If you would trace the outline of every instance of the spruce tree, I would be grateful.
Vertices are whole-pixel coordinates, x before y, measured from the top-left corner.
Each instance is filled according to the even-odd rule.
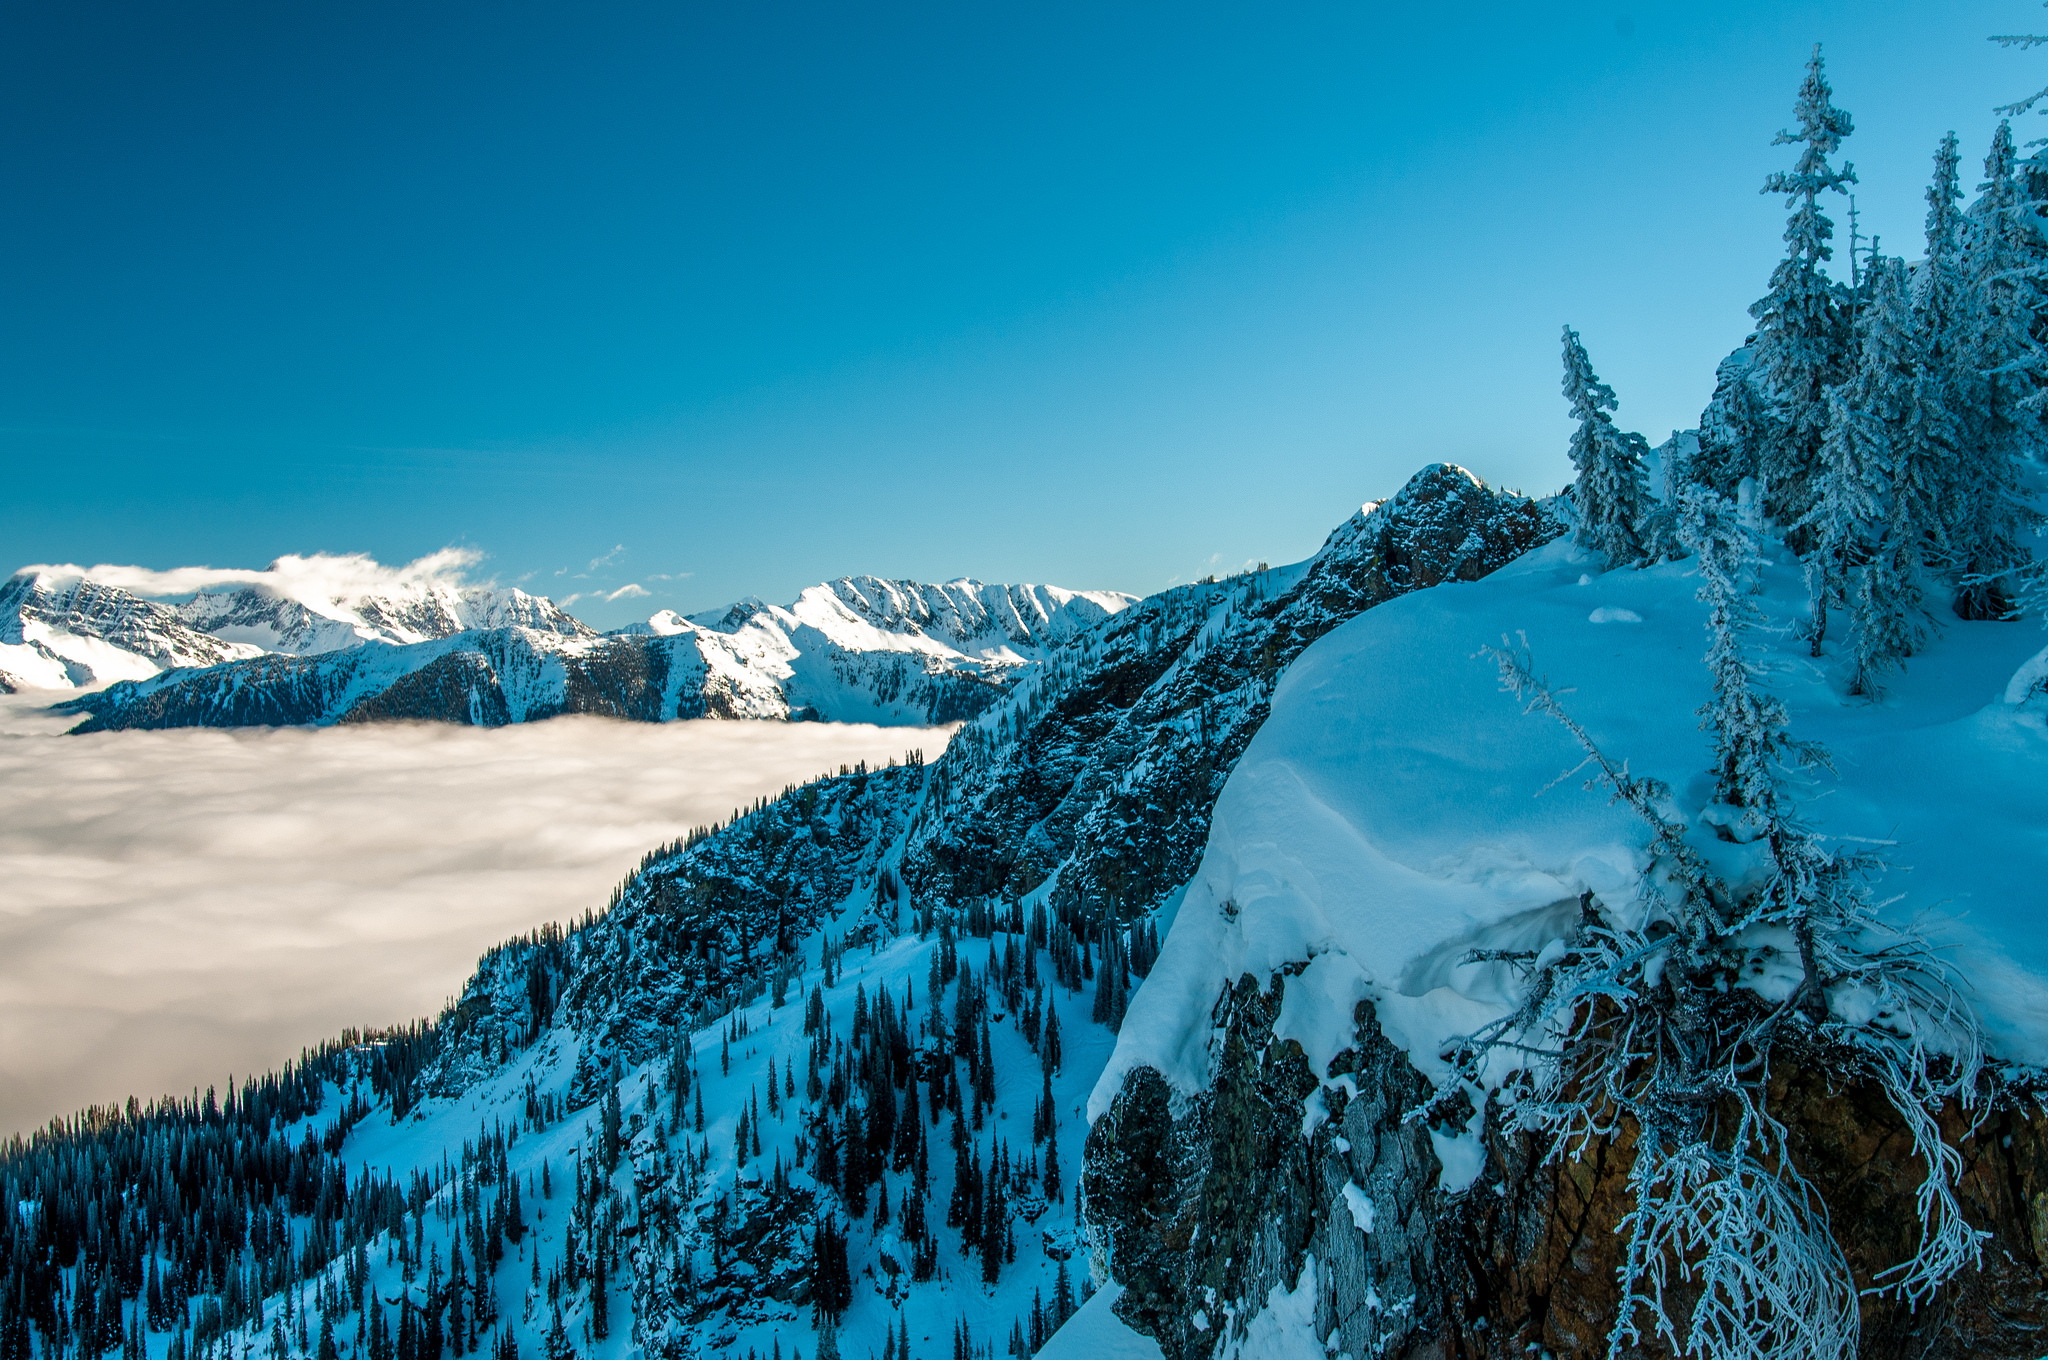
[[[1967,435],[1961,413],[1975,407],[1982,380],[1972,366],[1968,352],[1969,286],[1958,181],[1959,151],[1955,134],[1949,133],[1936,150],[1933,178],[1926,193],[1925,260],[1913,273],[1913,298],[1919,355],[1906,435],[1909,452],[1901,462],[1897,512],[1900,523],[1920,534],[1919,551],[1924,562],[1946,565],[1953,559],[1952,540],[1964,491]]]
[[[2030,559],[2021,536],[2040,521],[2024,500],[2019,468],[2043,448],[2042,425],[2034,400],[2043,359],[2032,333],[2039,309],[2036,273],[2043,260],[2017,176],[2016,155],[2008,124],[2000,124],[1986,160],[1984,181],[1966,222],[1969,293],[1964,315],[1963,361],[1978,380],[1959,409],[1967,441],[1952,505],[1951,537],[1955,564],[1963,576],[1954,611],[1966,620],[2012,617],[2012,599],[2001,577]]]
[[[1783,524],[1798,524],[1810,510],[1813,497],[1812,477],[1828,422],[1826,391],[1849,371],[1851,344],[1847,292],[1823,271],[1832,254],[1833,224],[1821,209],[1819,196],[1857,182],[1851,165],[1836,169],[1827,161],[1853,129],[1849,114],[1835,107],[1816,44],[1795,107],[1798,129],[1781,131],[1772,144],[1802,147],[1793,169],[1770,174],[1762,192],[1784,195],[1791,210],[1784,236],[1788,251],[1771,276],[1769,291],[1749,309],[1759,326],[1753,377],[1773,409],[1754,463],[1765,484],[1765,510]]]
[[[1850,692],[1874,694],[1880,677],[1924,642],[1918,581],[1919,526],[1910,520],[1911,500],[1903,493],[1912,468],[1946,458],[1948,451],[1924,445],[1925,424],[1914,407],[1927,390],[1919,329],[1907,296],[1904,261],[1879,257],[1871,261],[1869,298],[1859,322],[1859,360],[1851,380],[1830,391],[1830,424],[1822,447],[1815,505],[1804,522],[1811,544],[1805,564],[1813,610],[1812,654],[1820,656],[1831,604],[1846,604],[1852,612],[1854,655]]]
[[[1617,429],[1607,413],[1619,407],[1613,389],[1598,379],[1576,332],[1567,326],[1563,330],[1563,392],[1577,426],[1571,438],[1570,456],[1577,473],[1572,495],[1578,518],[1576,540],[1579,545],[1604,556],[1611,569],[1639,563],[1651,555],[1650,534],[1652,503],[1642,459],[1649,449],[1642,435]]]

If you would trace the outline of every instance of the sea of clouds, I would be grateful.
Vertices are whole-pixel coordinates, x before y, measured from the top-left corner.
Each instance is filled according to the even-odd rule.
[[[234,731],[196,729],[69,736],[26,695],[0,700],[0,1136],[89,1105],[190,1089],[273,1067],[347,1026],[389,1024],[432,1014],[464,982],[481,950],[510,935],[603,906],[608,891],[649,848],[785,786],[860,760],[881,764],[915,746],[935,755],[947,732],[849,725],[696,722],[650,725],[577,717],[492,730],[425,725]]]

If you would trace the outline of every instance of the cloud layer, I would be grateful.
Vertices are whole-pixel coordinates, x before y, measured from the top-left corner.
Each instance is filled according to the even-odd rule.
[[[221,585],[254,584],[316,609],[326,604],[347,604],[374,593],[430,586],[463,584],[467,570],[483,559],[477,549],[450,547],[400,566],[387,566],[364,554],[285,555],[264,569],[188,567],[161,570],[125,565],[34,564],[18,569],[23,572],[82,577],[147,597],[178,596]]]
[[[309,730],[126,732],[73,737],[17,699],[0,699],[0,1015],[0,1134],[25,1130],[88,1104],[190,1089],[274,1066],[347,1025],[391,1023],[432,1013],[465,980],[482,949],[514,933],[597,906],[647,848],[787,784],[857,760],[885,761],[916,745],[935,753],[945,733],[844,725],[694,722],[655,726],[577,717],[492,730],[413,725]]]

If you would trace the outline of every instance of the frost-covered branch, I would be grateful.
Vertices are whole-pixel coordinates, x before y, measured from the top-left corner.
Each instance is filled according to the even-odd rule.
[[[1638,892],[1653,908],[1625,926],[1590,891],[1582,895],[1579,920],[1563,938],[1542,951],[1487,951],[1523,978],[1518,1004],[1445,1054],[1461,1079],[1446,1091],[1484,1082],[1493,1061],[1520,1073],[1515,1115],[1523,1127],[1549,1137],[1551,1157],[1574,1155],[1596,1140],[1633,1139],[1621,1309],[1609,1338],[1612,1356],[1650,1339],[1711,1360],[1773,1360],[1856,1353],[1859,1292],[1819,1196],[1792,1158],[1786,1131],[1767,1105],[1772,1062],[1796,1033],[1802,1060],[1824,1063],[1835,1077],[1874,1082],[1897,1112],[1925,1170],[1915,1194],[1921,1237],[1913,1256],[1880,1273],[1873,1287],[1917,1306],[1979,1257],[1980,1235],[1967,1224],[1954,1192],[1963,1164],[1938,1124],[1945,1104],[1974,1107],[1985,1070],[1974,1016],[1957,981],[1920,934],[1879,921],[1868,885],[1883,866],[1871,852],[1837,849],[1796,816],[1794,767],[1824,762],[1824,752],[1791,738],[1783,703],[1760,689],[1745,633],[1755,626],[1753,532],[1725,499],[1688,504],[1687,531],[1700,560],[1717,697],[1701,711],[1714,735],[1721,800],[1699,818],[1699,832],[1755,845],[1769,867],[1761,882],[1739,890],[1715,874],[1671,804],[1669,787],[1606,754],[1535,670],[1525,645],[1486,649],[1509,692],[1562,725],[1585,750],[1592,781],[1638,814],[1649,831],[1649,859]],[[1801,981],[1775,1006],[1743,987],[1753,961],[1784,949],[1789,940],[1800,958]]]

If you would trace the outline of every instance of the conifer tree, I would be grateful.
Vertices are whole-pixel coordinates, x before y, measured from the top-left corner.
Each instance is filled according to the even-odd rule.
[[[1714,698],[1699,711],[1713,737],[1716,802],[1728,808],[1749,810],[1748,823],[1767,815],[1776,807],[1778,766],[1794,762],[1805,763],[1806,750],[1787,735],[1789,716],[1783,701],[1756,687],[1761,669],[1751,653],[1751,634],[1760,621],[1753,588],[1761,565],[1754,527],[1742,508],[1706,488],[1688,488],[1684,504],[1684,542],[1696,553],[1701,584],[1698,595],[1708,609],[1709,649],[1705,660],[1714,685]],[[1741,839],[1750,839],[1763,828],[1755,823]]]
[[[1847,292],[1823,271],[1832,254],[1833,224],[1820,207],[1820,195],[1857,182],[1851,165],[1836,169],[1827,161],[1854,128],[1848,114],[1832,105],[1819,46],[1815,45],[1795,107],[1796,130],[1781,131],[1772,144],[1802,147],[1793,169],[1770,174],[1762,192],[1785,195],[1791,212],[1784,235],[1788,251],[1772,274],[1768,292],[1749,309],[1759,325],[1753,377],[1773,408],[1754,465],[1765,481],[1765,510],[1783,524],[1798,524],[1811,508],[1813,473],[1828,421],[1826,391],[1849,371],[1851,344]]]
[[[1578,516],[1577,543],[1604,556],[1611,569],[1643,562],[1650,554],[1651,499],[1642,459],[1649,449],[1640,434],[1618,430],[1607,413],[1619,406],[1612,388],[1598,379],[1576,332],[1567,326],[1563,331],[1563,391],[1577,425],[1570,442],[1570,456],[1577,473],[1572,496]]]
[[[1830,391],[1830,425],[1822,447],[1815,505],[1804,522],[1812,542],[1805,565],[1813,611],[1811,653],[1820,656],[1831,603],[1843,603],[1852,609],[1854,656],[1850,693],[1874,694],[1881,676],[1925,642],[1918,582],[1920,527],[1908,518],[1913,505],[1904,488],[1927,463],[1945,461],[1951,451],[1925,442],[1927,425],[1916,404],[1930,393],[1917,323],[1908,299],[1903,261],[1878,257],[1871,260],[1869,298],[1859,322],[1859,365],[1849,381]]]
[[[1956,564],[1963,576],[1954,611],[1966,620],[2008,618],[2014,610],[2001,576],[2029,560],[2020,537],[2040,521],[2023,499],[2019,467],[2043,448],[2042,427],[2035,397],[2043,357],[2032,336],[2038,313],[2040,250],[2020,188],[2010,126],[2001,122],[1986,160],[1984,181],[1966,222],[1969,294],[1964,314],[1963,360],[1978,380],[1959,409],[1966,440],[1953,506],[1950,532]]]
[[[1932,178],[1926,191],[1925,260],[1912,272],[1913,296],[1929,376],[1951,390],[1943,393],[1947,401],[1967,400],[1975,377],[1969,368],[1963,344],[1968,327],[1969,283],[1959,177],[1960,154],[1957,136],[1950,131],[1936,148]],[[1927,509],[1920,514],[1934,533],[1942,531],[1937,506],[1948,499],[1946,492],[1931,494]]]

